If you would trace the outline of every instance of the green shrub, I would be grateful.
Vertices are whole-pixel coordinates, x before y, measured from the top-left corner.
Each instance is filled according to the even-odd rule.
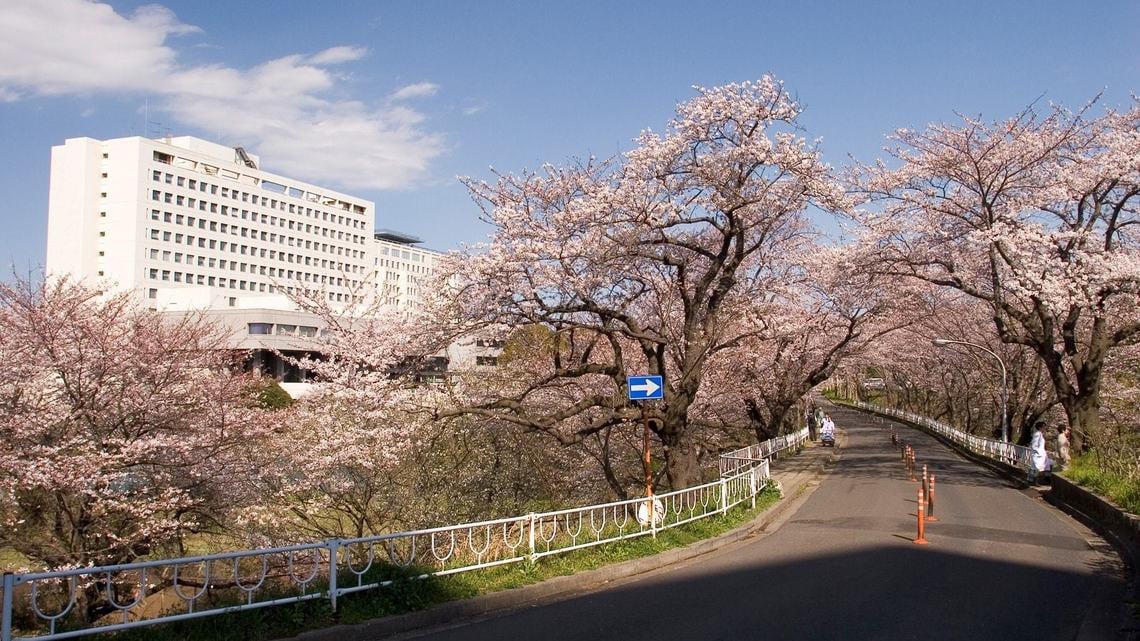
[[[263,409],[274,410],[287,408],[294,402],[293,398],[279,385],[277,381],[268,379],[260,385],[256,391],[256,405]]]

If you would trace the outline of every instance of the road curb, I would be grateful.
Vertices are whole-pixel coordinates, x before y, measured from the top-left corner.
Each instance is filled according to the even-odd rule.
[[[838,451],[826,452],[811,455],[815,460],[802,469],[773,474],[781,484],[784,498],[752,520],[719,536],[661,553],[566,576],[557,577],[535,584],[437,605],[423,610],[371,620],[362,623],[340,625],[309,631],[278,641],[368,641],[423,629],[457,624],[484,617],[504,614],[517,609],[554,602],[583,593],[615,581],[632,577],[689,560],[756,536],[769,534],[783,524],[810,495],[810,483],[829,472],[838,456]]]

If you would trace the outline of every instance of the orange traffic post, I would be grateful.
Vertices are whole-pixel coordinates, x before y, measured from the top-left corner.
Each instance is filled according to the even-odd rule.
[[[926,521],[937,521],[938,519],[934,514],[935,492],[935,475],[931,474],[929,478],[929,483],[927,495],[927,501],[928,507],[927,512]]]
[[[921,486],[918,490],[917,511],[917,537],[913,542],[920,545],[926,545],[929,543],[925,538],[925,517],[924,519],[925,505],[924,494]]]

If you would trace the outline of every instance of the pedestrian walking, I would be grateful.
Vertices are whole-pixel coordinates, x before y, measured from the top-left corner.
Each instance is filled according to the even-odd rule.
[[[809,406],[806,419],[807,424],[809,431],[809,438],[813,441],[817,440],[818,436],[819,425],[815,411]]]
[[[1049,459],[1046,447],[1046,443],[1042,421],[1035,424],[1030,446],[1031,454],[1030,466],[1028,472],[1027,482],[1031,485],[1036,484],[1040,475],[1045,476],[1049,470]]]

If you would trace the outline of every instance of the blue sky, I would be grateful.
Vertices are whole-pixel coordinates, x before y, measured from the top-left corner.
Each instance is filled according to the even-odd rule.
[[[801,122],[835,165],[877,158],[890,130],[955,119],[954,111],[996,119],[1012,115],[1034,100],[1078,106],[1101,92],[1103,104],[1125,107],[1140,88],[1140,2],[884,2],[492,2],[166,2],[111,2],[109,6],[78,0],[3,0],[0,11],[0,136],[7,149],[0,178],[3,200],[0,259],[22,273],[39,268],[44,257],[50,148],[70,137],[188,134],[246,147],[261,155],[263,168],[374,199],[378,226],[420,235],[429,247],[444,250],[483,240],[489,231],[456,175],[490,178],[489,166],[507,172],[594,155],[604,157],[625,151],[641,129],[662,129],[676,104],[692,96],[691,85],[709,86],[775,74],[807,107]]]

